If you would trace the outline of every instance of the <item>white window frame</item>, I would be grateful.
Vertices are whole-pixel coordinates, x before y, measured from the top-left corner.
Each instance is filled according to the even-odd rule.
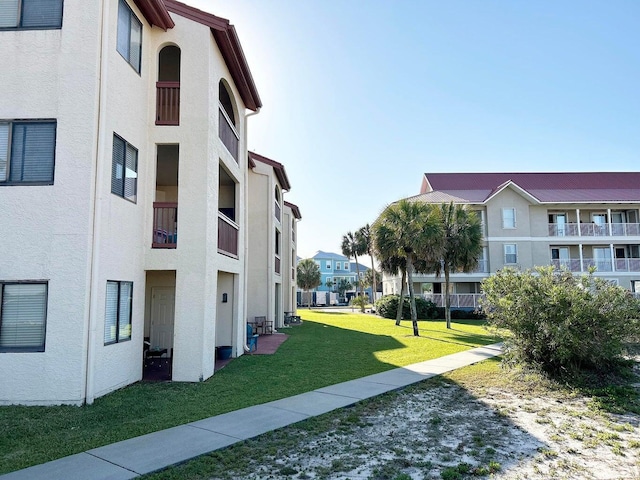
[[[119,0],[118,7],[118,16],[116,42],[116,48],[118,52],[139,75],[141,71],[142,54],[143,32],[142,22],[137,17],[125,0]],[[134,38],[136,27],[139,32],[139,39]]]
[[[332,265],[331,261],[326,261],[325,264],[325,268],[328,269],[332,269]]]
[[[17,281],[13,282],[0,282],[0,352],[45,352],[45,347],[48,297],[48,282],[38,281]],[[41,303],[33,302],[29,303],[25,301],[16,302],[7,297],[7,290],[14,290],[18,290],[14,295],[19,296],[19,289],[31,297],[40,297]],[[45,287],[39,292],[35,288],[33,292],[24,291],[30,287]],[[28,339],[34,337],[36,341],[29,343]],[[13,342],[9,341],[9,337],[14,337]]]
[[[350,270],[350,263],[348,262],[344,262],[344,269],[348,271]]]
[[[517,226],[516,209],[514,208],[502,208],[502,225],[503,229],[515,229]],[[507,217],[506,214],[508,212],[512,212],[512,226],[507,224],[511,222],[511,218]]]
[[[105,317],[104,346],[124,342],[131,340],[132,320],[133,282],[127,281],[116,281],[108,280],[107,283],[105,297]],[[109,304],[109,291],[111,286],[111,289],[116,288],[116,306]],[[129,294],[125,299],[124,295],[127,291],[123,289],[124,285],[129,287]],[[115,310],[115,318],[110,318],[109,312]]]
[[[42,29],[60,29],[62,26],[63,8],[63,0],[51,1],[51,0],[44,5],[38,0],[3,0],[0,4],[0,30],[10,29],[15,30]],[[27,15],[25,19],[25,11]]]
[[[507,265],[516,265],[518,262],[518,257],[517,244],[504,244],[503,248],[504,252],[504,264]],[[513,255],[514,257],[514,261],[509,263],[508,259],[507,255]],[[513,250],[513,252],[507,250],[511,250],[511,246]]]

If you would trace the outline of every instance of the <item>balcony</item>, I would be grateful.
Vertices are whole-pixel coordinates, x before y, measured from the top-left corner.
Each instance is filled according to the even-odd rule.
[[[176,249],[177,245],[177,203],[173,202],[154,202],[153,206],[154,210],[152,248]]]
[[[640,236],[640,224],[636,223],[615,223],[607,224],[585,223],[565,223],[563,224],[553,223],[548,224],[549,236],[558,237],[574,237],[578,236],[591,237],[622,236]]]
[[[479,259],[478,262],[478,266],[473,271],[473,273],[488,273],[488,261],[485,259]]]
[[[481,305],[480,304],[482,298],[484,298],[484,294],[450,294],[450,304],[452,308],[466,308],[479,309]],[[445,307],[445,294],[430,294],[428,293],[423,295],[425,299],[434,303],[439,307]]]
[[[239,136],[223,108],[219,108],[219,138],[225,146],[236,162],[238,162],[239,146]]]
[[[179,125],[180,107],[180,82],[173,82],[165,81],[156,83],[157,90],[156,103],[156,125],[171,125],[175,126]]]
[[[238,258],[238,240],[239,226],[225,215],[219,212],[218,215],[218,253],[235,258]]]
[[[590,267],[595,267],[597,272],[640,272],[640,258],[627,258],[603,259],[583,258],[582,262],[578,259],[552,259],[550,264],[559,270],[563,268],[573,272],[588,272]]]

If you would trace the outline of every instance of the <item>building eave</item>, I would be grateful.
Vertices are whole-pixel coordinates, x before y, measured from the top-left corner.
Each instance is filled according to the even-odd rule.
[[[292,212],[294,216],[297,220],[301,220],[301,214],[298,206],[294,204],[287,201],[284,201],[284,205],[291,209]]]
[[[292,188],[288,179],[284,165],[276,161],[255,153],[256,152],[249,152],[249,162],[253,161],[257,161],[268,165],[272,167],[279,182],[282,189],[288,191]]]
[[[134,0],[134,2],[150,25],[159,27],[165,31],[174,27],[175,25],[163,1],[161,0]]]
[[[168,11],[209,27],[218,46],[246,108],[256,111],[262,107],[262,103],[234,26],[230,24],[228,20],[203,11],[174,0],[163,0]]]

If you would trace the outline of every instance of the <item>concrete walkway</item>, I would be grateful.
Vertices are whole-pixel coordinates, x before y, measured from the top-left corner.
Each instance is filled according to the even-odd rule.
[[[391,370],[319,389],[306,393],[235,411],[108,445],[1,476],[2,480],[37,480],[42,479],[87,480],[111,480],[132,479],[228,446],[279,428],[353,404],[359,401],[408,386],[434,376],[484,360],[501,354],[501,344],[494,344]]]

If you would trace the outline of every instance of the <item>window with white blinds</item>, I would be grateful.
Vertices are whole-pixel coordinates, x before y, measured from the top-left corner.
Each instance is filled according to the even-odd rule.
[[[45,347],[45,339],[47,304],[47,283],[0,283],[0,351],[43,352]]]
[[[112,193],[127,199],[135,203],[137,198],[137,173],[138,151],[126,141],[114,134],[113,145],[112,184]]]
[[[54,177],[56,129],[56,121],[0,121],[0,184],[19,184],[52,185]]]
[[[62,24],[63,0],[0,0],[0,28],[37,29],[54,29],[61,28]]]
[[[124,0],[120,0],[118,10],[117,45],[117,50],[130,65],[139,73],[141,69],[142,28],[142,24]]]
[[[132,297],[133,282],[107,281],[105,308],[105,319],[104,342],[105,345],[126,341],[131,339]]]

